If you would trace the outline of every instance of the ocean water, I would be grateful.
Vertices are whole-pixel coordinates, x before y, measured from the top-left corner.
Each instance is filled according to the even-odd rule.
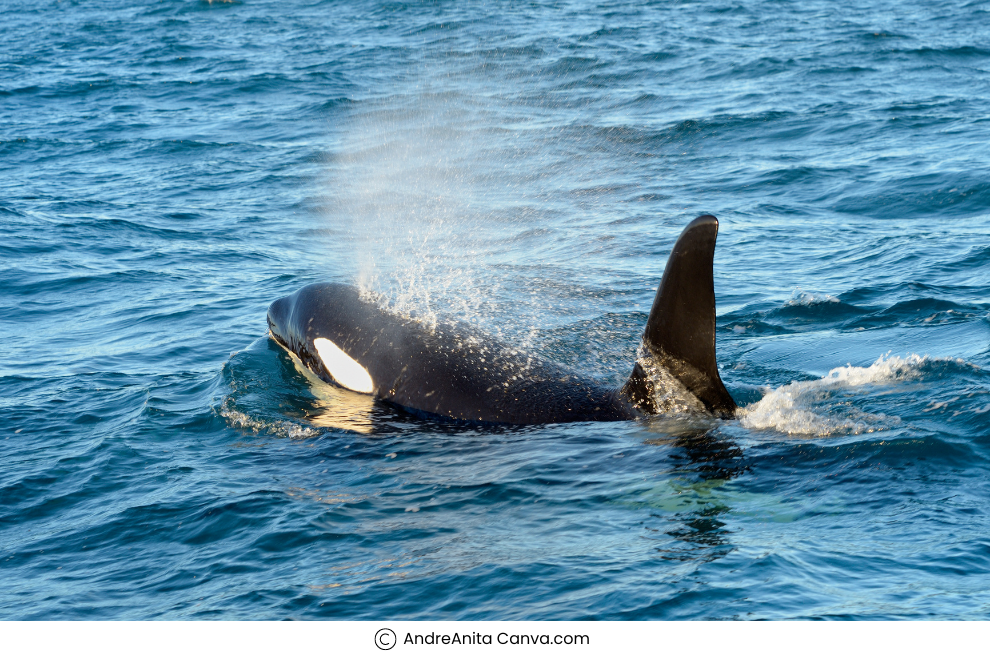
[[[990,2],[888,1],[539,2],[198,1],[1,1],[0,98],[0,619],[594,619],[987,618],[990,607]],[[670,248],[683,226],[703,212],[722,221],[715,260],[718,362],[728,389],[743,408],[734,421],[674,416],[657,420],[522,427],[481,427],[425,420],[317,381],[266,336],[269,302],[313,281],[358,283],[404,314],[462,320],[576,370],[618,385],[627,375]]]

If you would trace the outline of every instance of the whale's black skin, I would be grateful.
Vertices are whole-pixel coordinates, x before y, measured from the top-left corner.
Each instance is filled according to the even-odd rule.
[[[411,411],[471,422],[523,424],[632,419],[658,413],[653,393],[654,384],[639,360],[624,386],[613,390],[593,380],[570,372],[566,368],[511,347],[464,324],[442,321],[431,327],[418,320],[398,316],[365,299],[357,288],[340,284],[312,284],[272,303],[267,313],[271,335],[324,381],[335,383],[313,343],[320,338],[328,339],[364,368],[372,379],[374,396]],[[712,266],[718,222],[713,216],[700,216],[685,228],[671,252],[642,340],[641,354],[661,365],[699,399],[712,414],[729,419],[737,408],[719,376],[715,359],[715,307]]]

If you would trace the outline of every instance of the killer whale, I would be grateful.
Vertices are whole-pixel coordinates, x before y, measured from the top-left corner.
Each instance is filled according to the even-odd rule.
[[[672,248],[643,334],[636,362],[625,385],[615,389],[504,343],[462,323],[442,321],[432,325],[390,312],[366,297],[356,287],[333,283],[311,284],[270,304],[267,316],[270,335],[324,381],[373,396],[414,413],[472,422],[504,424],[531,424],[632,419],[664,413],[664,381],[672,377],[711,414],[728,420],[737,407],[721,380],[715,357],[715,307],[713,261],[719,221],[712,215],[702,215],[687,225]]]

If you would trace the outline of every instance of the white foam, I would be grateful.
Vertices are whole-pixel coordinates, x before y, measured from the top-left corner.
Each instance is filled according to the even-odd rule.
[[[220,415],[226,419],[232,426],[246,429],[258,433],[264,433],[282,437],[286,437],[295,440],[308,438],[318,435],[318,431],[285,420],[273,421],[267,421],[255,418],[232,408],[230,397],[226,397],[223,401],[219,410]]]
[[[742,426],[753,429],[771,429],[790,434],[825,437],[833,435],[871,433],[889,428],[900,421],[897,417],[860,411],[837,397],[844,390],[868,385],[907,380],[918,377],[921,369],[931,359],[913,354],[905,358],[890,357],[889,353],[880,357],[870,367],[854,367],[849,365],[833,369],[823,378],[813,381],[797,381],[766,392],[761,400],[739,410],[738,415]]]
[[[841,302],[835,295],[807,292],[799,288],[794,290],[790,299],[784,304],[787,306],[809,306],[825,302],[832,303],[836,303]]]

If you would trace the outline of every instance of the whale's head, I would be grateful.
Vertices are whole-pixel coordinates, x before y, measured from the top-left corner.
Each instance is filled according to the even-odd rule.
[[[290,347],[289,336],[287,330],[293,306],[290,295],[276,300],[269,306],[267,314],[267,320],[270,333],[273,338],[284,346]]]
[[[383,322],[374,323],[374,313],[381,313],[376,305],[360,300],[360,291],[355,287],[337,284],[314,284],[303,288],[291,295],[274,301],[269,307],[267,317],[270,334],[275,341],[294,354],[308,367],[319,375],[349,390],[369,394],[375,391],[374,381],[368,369],[352,356],[356,354],[364,355],[377,339],[377,333],[362,330],[362,326],[384,327]]]
[[[309,285],[290,295],[276,300],[269,306],[267,316],[268,327],[272,338],[289,350],[299,355],[303,352],[314,353],[314,340],[322,337],[330,340],[339,346],[348,346],[348,350],[352,349],[352,344],[362,336],[361,326],[369,326],[369,316],[380,312],[375,304],[361,300],[360,291],[355,287],[341,284],[325,283]]]

